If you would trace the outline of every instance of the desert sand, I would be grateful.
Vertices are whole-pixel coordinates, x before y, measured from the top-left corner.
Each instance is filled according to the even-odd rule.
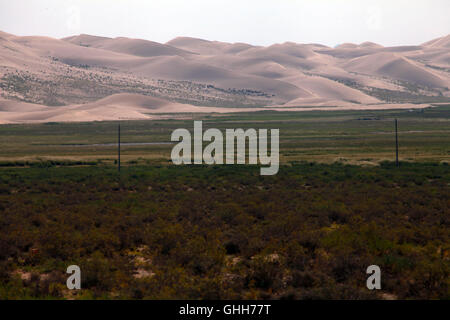
[[[166,113],[216,112],[220,113],[268,110],[282,111],[379,109],[424,108],[434,103],[450,102],[450,35],[412,46],[385,47],[371,42],[356,44],[346,43],[332,48],[318,44],[300,44],[289,42],[263,47],[240,43],[230,43],[183,37],[179,37],[164,44],[141,39],[111,38],[83,35],[59,39],[37,36],[22,37],[0,32],[0,123],[121,120],[126,119],[155,119]]]

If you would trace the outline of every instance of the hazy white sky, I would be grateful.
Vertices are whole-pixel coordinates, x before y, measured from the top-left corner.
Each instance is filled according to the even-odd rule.
[[[366,41],[372,41],[385,45],[418,44],[450,33],[450,0],[269,0],[19,0],[0,0],[0,30],[19,35],[44,35],[58,38],[83,33],[113,37],[122,36],[147,39],[164,43],[178,36],[187,36],[231,42],[243,42],[262,45],[292,41],[302,43],[316,42],[332,46],[345,42],[360,43]]]

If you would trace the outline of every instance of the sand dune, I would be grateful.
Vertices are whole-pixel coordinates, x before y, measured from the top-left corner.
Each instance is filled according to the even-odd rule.
[[[15,42],[27,47],[33,52],[41,56],[56,58],[66,63],[73,65],[85,65],[107,67],[123,67],[141,58],[130,55],[123,54],[101,49],[80,46],[61,40],[45,37],[33,37],[20,37],[13,40]]]
[[[430,65],[439,66],[446,68],[446,67],[450,66],[450,49],[434,48],[433,49],[425,50],[413,53],[408,56],[416,60],[423,61]]]
[[[0,118],[3,123],[38,122],[96,121],[117,120],[127,120],[150,119],[153,117],[147,113],[162,109],[169,110],[183,109],[185,107],[181,104],[174,103],[158,98],[133,94],[116,94],[92,103],[59,107],[49,107],[38,105],[19,103],[4,100],[0,100]]]
[[[24,104],[20,102],[16,103],[0,99],[0,124],[29,123],[70,122],[108,121],[127,120],[144,120],[164,118],[164,114],[171,113],[209,113],[248,112],[268,110],[279,111],[310,111],[313,105],[315,110],[377,110],[390,109],[393,105],[385,104],[360,105],[349,102],[321,98],[295,99],[287,104],[256,108],[234,108],[204,107],[175,103],[161,99],[147,96],[132,94],[117,94],[95,102],[81,105],[74,105],[59,107],[49,107],[41,105]],[[424,108],[430,106],[423,104],[398,104],[395,108],[404,109]],[[309,107],[301,107],[305,101]]]
[[[147,40],[123,38],[124,37],[114,38],[97,37],[88,35],[81,35],[62,39],[63,40],[81,46],[91,47],[96,48],[143,57],[164,56],[173,56],[177,55],[184,56],[189,55],[193,53],[170,46]]]
[[[295,84],[301,88],[311,93],[311,97],[305,97],[310,98],[312,97],[324,99],[326,101],[340,101],[339,105],[343,105],[347,102],[367,104],[381,103],[378,99],[367,95],[357,90],[331,80],[321,77],[315,77],[295,76],[284,80]],[[295,100],[294,104],[304,105],[309,102],[304,98],[299,98],[287,103],[292,104]]]
[[[430,41],[423,44],[423,46],[427,47],[436,48],[450,48],[450,35],[446,35],[448,36],[441,37]]]
[[[81,34],[79,35],[62,38],[61,40],[69,42],[76,45],[88,47],[92,46],[96,47],[95,46],[104,41],[112,40],[112,38],[106,37],[97,36],[85,34]]]
[[[435,74],[430,70],[427,70],[419,65],[408,59],[392,53],[382,52],[384,53],[377,53],[353,59],[347,62],[343,65],[344,69],[365,74],[377,75],[390,77],[394,79],[406,81],[432,87],[445,87],[448,82]]]
[[[14,36],[3,33],[0,36],[0,66],[6,66],[13,67],[19,69],[23,68],[26,65],[35,64],[39,61],[36,60],[41,60],[39,55],[35,53],[32,49],[26,47],[14,41]]]
[[[75,66],[90,66],[117,69],[132,72],[138,75],[156,79],[191,81],[202,83],[209,83],[220,86],[226,89],[231,88],[240,88],[265,91],[269,94],[274,95],[277,103],[283,100],[289,100],[297,96],[296,90],[300,91],[293,85],[275,80],[271,81],[263,77],[244,74],[177,56],[168,55],[144,58],[129,54],[121,53],[99,48],[79,46],[66,41],[59,40],[43,37],[19,37],[16,42],[31,49],[36,53],[45,56],[54,57],[65,63]],[[96,42],[101,43],[102,39]]]
[[[234,44],[216,41],[211,41],[200,39],[188,37],[178,37],[166,43],[168,45],[187,51],[196,53],[202,55],[214,55],[228,53],[236,53],[250,48],[254,46],[248,44],[238,43]]]
[[[28,103],[0,98],[0,112],[19,112],[24,113],[36,111],[40,111],[48,109],[49,107]]]
[[[370,42],[364,42],[359,45],[359,47],[364,48],[383,48],[383,46],[376,43]]]
[[[85,34],[61,39],[36,36],[21,37],[0,31],[0,122],[65,121],[82,121],[132,119],[147,119],[163,112],[218,112],[274,109],[279,110],[305,109],[311,107],[363,108],[410,107],[410,103],[419,104],[424,101],[443,102],[450,101],[450,35],[418,45],[387,47],[371,42],[357,44],[345,43],[333,48],[317,44],[300,44],[289,42],[264,47],[241,43],[230,43],[185,37],[176,38],[164,44],[140,39],[99,37]]]
[[[115,94],[99,100],[95,102],[83,105],[79,108],[88,108],[86,109],[102,106],[111,105],[115,105],[127,107],[129,106],[138,107],[151,110],[161,108],[171,103],[163,99],[158,98],[149,96],[145,96],[136,94],[127,94]]]
[[[148,61],[145,65],[141,65],[134,68],[133,71],[140,74],[163,79],[170,79],[214,84],[222,88],[241,88],[264,91],[270,94],[275,94],[275,101],[280,102],[294,98],[303,94],[302,90],[291,84],[280,81],[238,72],[195,61],[188,61],[179,57],[163,57]]]

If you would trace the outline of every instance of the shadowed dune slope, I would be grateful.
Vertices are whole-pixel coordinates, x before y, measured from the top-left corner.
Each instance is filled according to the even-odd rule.
[[[450,48],[450,35],[446,35],[448,36],[441,37],[430,41],[423,44],[424,47],[439,48]]]
[[[114,38],[97,37],[88,35],[82,35],[62,39],[68,42],[81,46],[91,47],[122,53],[143,57],[164,56],[172,56],[176,55],[185,56],[193,53],[181,49],[151,41],[139,39],[131,39],[122,37]]]
[[[402,80],[431,87],[445,87],[447,83],[445,80],[435,74],[431,70],[427,70],[423,67],[408,59],[392,53],[384,53],[386,52],[368,55],[350,60],[343,65],[344,69],[355,72],[366,74],[385,76],[398,80]]]
[[[0,31],[0,121],[70,121],[76,119],[93,120],[149,118],[148,112],[197,112],[247,109],[269,108],[327,106],[359,108],[392,105],[392,107],[439,102],[450,102],[450,35],[435,39],[420,45],[385,47],[372,42],[357,44],[345,43],[333,48],[317,44],[302,44],[287,42],[265,47],[242,43],[231,43],[184,37],[176,38],[164,44],[140,39],[102,37],[84,34],[60,39],[38,36],[17,36]]]
[[[232,44],[216,41],[210,41],[201,39],[186,37],[178,37],[166,43],[168,45],[191,52],[194,52],[201,55],[210,55],[223,54],[227,49],[229,50]],[[237,46],[242,47],[239,43]]]

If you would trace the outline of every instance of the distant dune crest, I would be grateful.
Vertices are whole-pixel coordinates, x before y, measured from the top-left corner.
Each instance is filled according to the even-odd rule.
[[[344,43],[333,48],[318,44],[301,44],[290,42],[263,47],[242,43],[230,43],[186,37],[178,37],[164,44],[141,39],[99,37],[85,34],[59,39],[44,37],[21,37],[0,31],[0,123],[42,121],[79,121],[133,119],[148,119],[165,112],[215,112],[265,110],[302,110],[316,108],[364,109],[371,108],[423,107],[431,103],[450,102],[450,35],[429,41],[420,45],[387,47],[371,42],[358,44]]]

